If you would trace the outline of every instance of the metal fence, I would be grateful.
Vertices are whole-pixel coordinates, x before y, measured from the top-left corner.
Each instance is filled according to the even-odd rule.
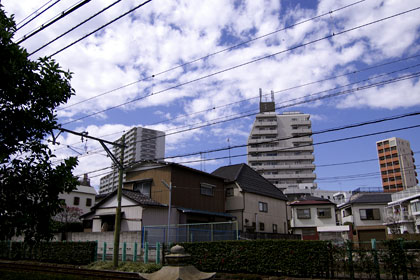
[[[142,232],[143,232],[142,243],[148,242],[149,244],[164,243],[187,242],[221,241],[224,240],[239,240],[239,234],[237,221],[232,221],[230,222],[208,223],[180,224],[176,225],[166,225],[144,226]]]

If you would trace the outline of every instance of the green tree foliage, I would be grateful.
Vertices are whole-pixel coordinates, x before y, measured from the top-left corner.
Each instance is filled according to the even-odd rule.
[[[51,229],[53,224],[52,217],[62,209],[58,197],[59,193],[72,191],[76,186],[77,181],[72,174],[72,170],[77,164],[77,158],[69,158],[63,163],[54,167],[51,163],[52,153],[45,141],[46,137],[55,129],[59,127],[54,109],[65,102],[75,93],[70,84],[71,73],[61,70],[59,66],[54,60],[47,58],[41,58],[36,61],[29,60],[27,51],[13,42],[12,38],[16,29],[13,17],[7,17],[2,7],[0,7],[0,145],[0,240],[7,239],[15,235],[25,235],[25,241],[49,240],[52,236]]]

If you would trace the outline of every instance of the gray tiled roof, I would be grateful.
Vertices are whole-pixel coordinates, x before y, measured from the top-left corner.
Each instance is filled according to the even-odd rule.
[[[275,198],[287,201],[287,197],[283,193],[283,192],[276,187],[257,172],[246,164],[236,164],[238,165],[233,165],[221,167],[211,173],[217,176],[222,177],[231,182],[236,181],[243,191],[247,192],[261,195]]]
[[[353,199],[350,199],[349,203],[353,204],[358,203],[383,203],[385,204],[392,201],[391,194],[389,193],[361,193]]]
[[[140,205],[147,206],[166,206],[162,204],[140,193],[140,192],[123,189],[122,191],[122,195],[134,201]],[[117,195],[117,190],[116,190],[106,195],[107,196],[93,207],[90,209],[95,209],[97,208],[110,198],[116,195]]]

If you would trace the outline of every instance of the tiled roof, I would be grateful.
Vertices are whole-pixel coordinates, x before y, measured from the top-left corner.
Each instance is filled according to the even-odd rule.
[[[277,188],[252,168],[245,164],[236,164],[238,165],[233,165],[221,167],[214,171],[212,174],[224,178],[230,182],[236,181],[243,191],[247,192],[275,198],[287,201],[287,197],[283,193],[282,191]]]
[[[140,192],[123,189],[122,191],[122,195],[134,201],[140,205],[145,206],[166,206],[162,204],[140,193]],[[110,198],[116,195],[117,195],[117,190],[114,191],[110,193],[103,199],[93,207],[90,209],[95,209],[97,208]]]
[[[313,196],[305,196],[296,201],[292,202],[290,205],[311,205],[328,204],[334,204],[334,203],[327,199]]]
[[[392,198],[390,193],[358,193],[350,198],[350,199],[351,200],[344,204],[340,205],[340,208],[353,204],[387,204],[392,201]]]
[[[359,194],[356,198],[352,199],[350,199],[349,203],[353,204],[358,203],[385,203],[385,204],[392,201],[391,194],[389,193],[362,193],[364,194]]]

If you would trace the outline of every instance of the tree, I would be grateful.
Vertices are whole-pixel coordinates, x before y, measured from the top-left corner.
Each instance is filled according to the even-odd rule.
[[[13,16],[8,18],[0,4],[0,130],[0,241],[16,236],[24,235],[26,241],[48,240],[52,238],[53,217],[62,210],[58,195],[63,192],[69,192],[77,186],[77,179],[72,175],[72,171],[77,164],[77,158],[69,158],[56,167],[52,166],[51,160],[54,156],[45,141],[46,137],[55,129],[59,128],[54,109],[65,102],[75,93],[70,84],[71,72],[63,71],[55,61],[49,58],[41,58],[36,61],[29,60],[27,51],[12,41],[16,28]]]

